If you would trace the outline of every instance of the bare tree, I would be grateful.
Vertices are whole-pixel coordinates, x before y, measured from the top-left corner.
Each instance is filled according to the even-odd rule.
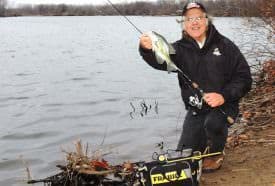
[[[260,17],[262,18],[264,22],[271,26],[274,35],[275,33],[275,7],[274,5],[275,1],[273,0],[258,0],[258,8],[260,13]]]
[[[5,15],[5,13],[7,1],[5,0],[0,0],[0,17],[6,16]]]
[[[245,29],[242,31],[244,36],[243,39],[247,40],[247,43],[244,42],[244,46],[241,47],[246,49],[245,55],[252,63],[252,67],[254,67],[256,72],[261,68],[264,61],[271,60],[275,60],[275,50],[274,52],[275,44],[275,21],[274,8],[273,3],[274,5],[274,0],[258,0],[254,1],[255,5],[254,10],[258,13],[258,17],[247,17],[245,25],[246,25]],[[253,40],[253,45],[249,44]],[[250,32],[250,35],[246,34]]]
[[[262,13],[262,17],[267,23],[268,21],[271,25],[270,14],[274,13],[274,0],[209,0],[204,2],[209,12],[214,16],[237,16],[258,17]],[[76,6],[62,4],[60,5],[50,5],[45,5],[29,6],[19,7],[14,9],[10,9],[6,11],[6,15],[46,15],[87,15],[85,16],[94,15],[117,15],[118,13],[108,4],[95,6],[91,5],[81,6],[80,5]],[[183,7],[188,0],[158,0],[154,2],[140,1],[129,3],[116,4],[116,7],[120,10],[123,15],[174,15],[178,14],[179,16]],[[6,0],[0,0],[0,16],[5,10]]]

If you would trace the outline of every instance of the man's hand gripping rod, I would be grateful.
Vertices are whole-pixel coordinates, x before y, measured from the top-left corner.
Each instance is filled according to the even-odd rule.
[[[204,95],[204,91],[200,88],[198,84],[194,82],[182,71],[178,68],[177,67],[177,71],[180,76],[186,80],[191,89],[192,88],[193,88],[199,91],[200,92],[202,99]],[[216,108],[226,117],[228,123],[231,125],[234,123],[234,119],[230,116],[220,107]]]

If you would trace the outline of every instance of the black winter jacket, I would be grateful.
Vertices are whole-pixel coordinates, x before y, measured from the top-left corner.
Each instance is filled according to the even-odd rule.
[[[176,50],[176,54],[170,57],[173,61],[191,80],[195,82],[206,92],[214,92],[222,94],[225,100],[224,108],[229,111],[233,109],[235,114],[238,112],[238,103],[241,97],[242,97],[250,90],[252,81],[250,69],[243,55],[235,44],[227,38],[220,34],[212,24],[209,27],[206,40],[203,48],[199,48],[198,43],[189,37],[184,37],[172,44]],[[154,54],[151,50],[145,50],[140,48],[140,53],[144,60],[151,66],[159,70],[167,70],[165,63],[161,65],[157,63]],[[179,75],[178,77],[181,90],[182,98],[187,108],[190,108],[188,101],[189,96],[193,94]]]

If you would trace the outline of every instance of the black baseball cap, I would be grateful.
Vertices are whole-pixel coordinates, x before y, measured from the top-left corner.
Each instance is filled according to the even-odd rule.
[[[203,12],[207,13],[206,9],[203,4],[202,4],[198,2],[191,2],[187,3],[183,8],[182,13],[183,16],[189,9],[196,8],[200,8]]]

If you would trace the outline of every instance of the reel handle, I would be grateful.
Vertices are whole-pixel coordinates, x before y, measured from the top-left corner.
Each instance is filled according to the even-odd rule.
[[[234,120],[231,116],[227,116],[227,120],[230,125],[234,124],[235,121]]]

